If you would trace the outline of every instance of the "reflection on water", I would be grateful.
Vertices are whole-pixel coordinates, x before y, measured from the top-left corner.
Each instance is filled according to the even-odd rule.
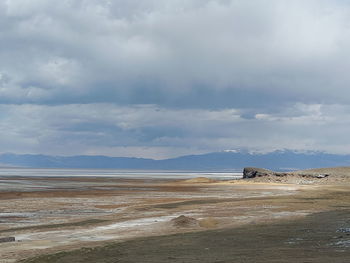
[[[184,171],[151,171],[129,170],[100,169],[43,169],[21,168],[0,168],[0,177],[16,176],[31,177],[35,176],[38,177],[80,177],[84,176],[93,177],[111,177],[129,179],[127,178],[134,179],[187,179],[199,177],[205,177],[214,179],[227,180],[238,179],[242,177],[242,173],[232,172],[206,172]]]
[[[208,172],[195,172],[173,171],[127,171],[104,169],[95,170],[97,169],[41,169],[7,168],[2,168],[0,171],[0,192],[22,191],[37,191],[65,189],[66,190],[72,189],[87,190],[135,190],[152,191],[152,188],[130,188],[120,184],[120,182],[116,185],[114,181],[103,181],[99,182],[91,181],[84,181],[84,182],[69,180],[69,177],[109,178],[118,179],[139,179],[156,180],[187,179],[199,177],[206,177],[221,180],[230,180],[242,178],[242,174],[238,173]],[[59,180],[60,177],[67,178],[64,180]],[[35,178],[40,178],[40,180],[36,180]]]

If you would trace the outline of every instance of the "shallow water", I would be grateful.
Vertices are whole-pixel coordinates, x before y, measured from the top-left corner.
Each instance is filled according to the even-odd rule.
[[[242,173],[236,172],[219,172],[187,171],[165,171],[159,170],[153,171],[131,170],[100,169],[45,169],[23,168],[0,168],[0,177],[16,176],[33,177],[83,177],[111,177],[127,179],[189,179],[199,177],[205,177],[213,179],[228,180],[237,179],[242,178]]]

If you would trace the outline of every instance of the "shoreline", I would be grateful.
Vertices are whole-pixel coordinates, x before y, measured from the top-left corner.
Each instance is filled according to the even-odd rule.
[[[302,185],[277,183],[255,182],[243,180],[225,181],[215,181],[199,179],[162,181],[152,180],[95,180],[80,178],[69,183],[76,189],[66,189],[12,193],[0,192],[0,204],[6,204],[10,193],[12,202],[7,205],[9,211],[30,209],[41,215],[38,222],[30,224],[32,228],[6,231],[6,235],[13,235],[22,238],[21,242],[0,244],[1,263],[15,262],[20,259],[24,259],[43,254],[68,251],[82,247],[92,247],[109,244],[115,242],[122,243],[143,237],[150,238],[157,236],[172,235],[178,233],[198,233],[211,229],[215,231],[225,231],[229,229],[266,223],[270,224],[303,218],[309,214],[332,210],[332,206],[349,205],[350,197],[339,201],[339,197],[349,192],[349,185]],[[171,220],[181,215],[195,219],[195,226],[174,226]],[[51,229],[44,229],[42,219],[56,220],[58,225],[53,225]],[[48,211],[42,210],[34,211],[38,206],[47,207]],[[7,228],[0,224],[0,233]],[[98,220],[87,223],[90,218]],[[49,178],[54,182],[58,178]],[[60,211],[66,211],[62,215]],[[36,179],[32,182],[38,183]]]

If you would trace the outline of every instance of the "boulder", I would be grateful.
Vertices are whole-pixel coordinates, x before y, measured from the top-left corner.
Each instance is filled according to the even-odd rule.
[[[252,178],[265,176],[269,176],[274,174],[274,172],[266,169],[251,167],[245,167],[243,171],[243,178]]]

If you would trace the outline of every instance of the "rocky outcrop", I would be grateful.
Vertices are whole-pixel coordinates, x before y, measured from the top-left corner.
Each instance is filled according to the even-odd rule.
[[[308,178],[316,178],[320,179],[325,178],[329,176],[329,174],[309,173],[305,172],[289,172],[291,173],[283,172],[276,172],[269,170],[261,168],[250,167],[246,167],[243,171],[243,178],[252,178],[268,176],[275,176],[279,177],[288,176],[296,176]]]
[[[307,184],[328,183],[335,180],[339,181],[339,178],[332,176],[328,173],[322,173],[316,172],[312,170],[297,171],[291,172],[276,172],[269,170],[260,168],[250,167],[246,167],[243,171],[243,179],[250,179],[256,182],[269,182],[288,183]]]
[[[244,179],[248,178],[252,178],[265,176],[269,176],[274,174],[274,172],[266,169],[251,167],[245,167],[243,171],[243,177]]]

